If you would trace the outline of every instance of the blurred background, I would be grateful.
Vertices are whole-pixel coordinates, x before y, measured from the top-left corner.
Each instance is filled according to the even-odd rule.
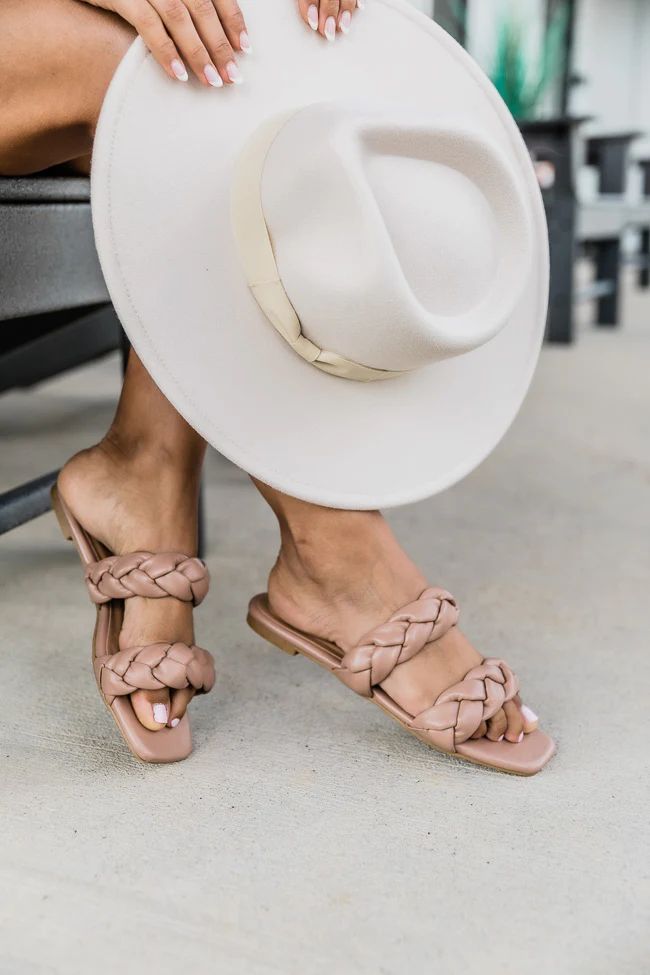
[[[535,161],[547,211],[551,243],[552,273],[548,336],[551,341],[570,342],[574,337],[582,303],[592,301],[595,324],[612,328],[622,323],[621,270],[635,268],[637,287],[648,288],[650,247],[650,38],[650,2],[642,0],[415,0],[415,6],[433,17],[463,44],[489,75],[518,122]]]
[[[183,766],[143,768],[128,754],[94,692],[89,656],[92,613],[82,590],[79,563],[46,513],[55,473],[70,455],[102,438],[115,408],[127,346],[107,296],[93,245],[88,181],[56,169],[32,178],[0,179],[0,655],[0,820],[0,971],[3,975],[101,973],[211,974],[220,966],[231,975],[397,975],[427,967],[470,975],[642,975],[650,957],[648,639],[650,432],[650,0],[418,0],[416,5],[464,44],[495,83],[517,120],[534,162],[547,211],[551,248],[551,296],[545,344],[529,395],[507,436],[478,470],[443,494],[389,513],[390,523],[425,575],[461,599],[463,628],[485,655],[503,656],[513,665],[543,726],[560,744],[557,757],[540,775],[525,781],[456,763],[427,749],[319,670],[265,648],[243,623],[249,596],[263,590],[277,551],[277,527],[245,474],[211,450],[205,468],[203,542],[214,584],[197,617],[197,642],[214,650],[220,675],[213,695],[192,705],[195,753]]]

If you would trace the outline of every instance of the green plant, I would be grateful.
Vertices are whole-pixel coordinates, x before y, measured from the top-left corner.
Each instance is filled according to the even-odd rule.
[[[545,30],[538,64],[535,69],[528,63],[523,42],[525,27],[520,14],[513,7],[498,26],[498,33],[496,53],[490,76],[492,81],[515,118],[528,119],[538,115],[541,103],[551,83],[557,80],[564,69],[566,54],[566,43],[569,20],[569,8],[566,2],[557,6]]]

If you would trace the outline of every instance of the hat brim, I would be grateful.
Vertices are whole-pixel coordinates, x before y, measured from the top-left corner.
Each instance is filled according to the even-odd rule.
[[[207,441],[252,476],[286,493],[324,506],[362,509],[400,505],[428,497],[461,479],[487,456],[508,429],[528,389],[543,338],[548,295],[548,255],[546,222],[534,171],[519,131],[493,86],[467,54],[443,30],[400,0],[374,0],[355,20],[350,35],[331,44],[316,36],[282,0],[239,0],[256,50],[242,65],[246,84],[214,91],[191,81],[185,85],[168,79],[138,38],[117,70],[104,103],[95,139],[92,169],[93,220],[100,261],[115,309],[138,355],[165,396]],[[297,356],[270,325],[250,293],[239,263],[230,223],[230,190],[233,165],[245,141],[266,117],[314,102],[349,98],[394,103],[481,126],[509,155],[530,205],[534,251],[529,280],[509,321],[496,337],[477,350],[383,382],[359,383],[326,375]]]

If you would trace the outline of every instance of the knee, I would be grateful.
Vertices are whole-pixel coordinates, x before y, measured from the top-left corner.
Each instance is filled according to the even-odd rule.
[[[34,171],[87,154],[91,149],[95,127],[106,91],[117,66],[135,36],[133,29],[115,15],[75,0],[3,0],[0,9],[0,86],[3,96],[0,112],[0,172],[11,174]],[[11,37],[11,45],[6,44],[6,37]]]
[[[92,139],[102,103],[111,80],[120,62],[136,35],[132,27],[116,15],[89,6],[75,4],[84,8],[83,47],[76,55],[77,61],[78,96],[77,109],[81,123],[87,126]]]

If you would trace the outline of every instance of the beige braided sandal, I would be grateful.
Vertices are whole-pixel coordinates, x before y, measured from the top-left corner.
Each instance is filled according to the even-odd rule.
[[[138,552],[122,556],[113,555],[98,541],[90,536],[72,514],[55,486],[52,490],[52,505],[65,538],[74,542],[85,569],[85,579],[91,598],[97,608],[92,657],[94,672],[100,693],[135,758],[151,763],[179,762],[192,752],[192,743],[189,718],[186,713],[176,727],[150,731],[140,723],[132,707],[129,696],[135,690],[185,689],[191,687],[199,694],[209,692],[215,682],[213,658],[205,649],[178,642],[171,644],[159,643],[120,650],[118,639],[122,625],[124,600],[133,596],[156,598],[172,597],[197,606],[206,595],[209,585],[208,569],[202,560],[177,553],[160,553]]]
[[[427,745],[463,760],[519,775],[534,775],[549,761],[556,749],[553,740],[539,729],[525,735],[519,743],[471,738],[483,722],[490,718],[518,693],[518,680],[504,661],[488,657],[467,673],[463,679],[447,689],[427,708],[416,715],[410,715],[379,686],[397,666],[411,659],[426,646],[436,642],[457,623],[459,613],[456,601],[445,589],[428,588],[414,601],[395,613],[388,621],[369,632],[356,647],[345,653],[334,644],[295,629],[273,615],[266,594],[255,596],[249,604],[248,624],[262,637],[291,655],[301,653],[330,671],[355,692],[371,700]]]

